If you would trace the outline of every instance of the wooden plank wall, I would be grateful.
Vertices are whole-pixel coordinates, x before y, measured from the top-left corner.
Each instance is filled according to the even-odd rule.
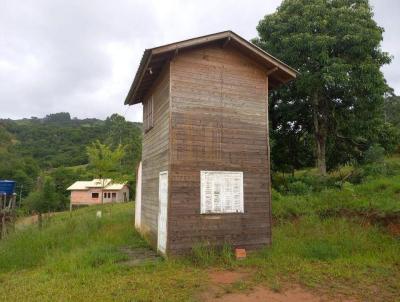
[[[171,99],[170,192],[168,239],[168,254],[180,254],[188,251],[194,243],[202,241],[220,245],[225,241],[238,247],[253,249],[271,243],[269,155],[267,128],[267,115],[268,81],[265,70],[231,47],[210,46],[181,53],[170,62]],[[200,215],[200,170],[244,171],[244,214]]]
[[[153,97],[154,125],[152,129],[143,135],[142,162],[142,192],[141,215],[141,230],[151,243],[156,246],[157,240],[158,204],[158,194],[159,172],[168,170],[169,160],[169,123],[170,115],[169,108],[170,104],[169,89],[170,91],[169,70],[169,64],[166,65],[160,76],[147,95],[145,99]]]

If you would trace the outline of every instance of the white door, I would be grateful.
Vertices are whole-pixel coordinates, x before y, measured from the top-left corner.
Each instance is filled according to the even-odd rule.
[[[157,246],[159,251],[165,254],[166,250],[167,236],[167,217],[168,195],[168,171],[164,171],[159,173],[159,203],[158,226],[158,242]]]
[[[142,176],[142,162],[140,162],[139,165],[136,177],[136,188],[135,207],[135,225],[136,229],[140,230],[141,224],[141,202]]]

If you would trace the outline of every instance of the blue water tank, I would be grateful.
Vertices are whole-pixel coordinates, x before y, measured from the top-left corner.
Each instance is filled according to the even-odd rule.
[[[15,186],[16,182],[11,180],[0,180],[0,194],[12,195],[15,191]]]

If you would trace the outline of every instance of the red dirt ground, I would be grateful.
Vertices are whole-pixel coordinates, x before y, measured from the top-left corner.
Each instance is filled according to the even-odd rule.
[[[225,284],[231,284],[240,281],[244,280],[248,277],[249,273],[245,272],[231,271],[212,271],[208,274],[210,278],[213,283],[218,285]]]
[[[276,293],[264,287],[255,287],[251,292],[247,293],[232,293],[226,294],[222,296],[207,300],[205,301],[226,302],[257,302],[261,301],[282,302],[297,302],[301,301],[308,302],[317,302],[324,301],[319,297],[313,294],[309,293],[305,291],[299,287],[297,288],[291,289],[283,293]]]
[[[231,285],[237,282],[249,280],[252,272],[240,271],[210,271],[209,276],[211,281],[211,285],[207,292],[206,292],[200,296],[200,301],[211,302],[257,302],[261,301],[272,302],[314,302],[337,301],[345,301],[349,302],[355,300],[345,299],[340,297],[334,298],[318,295],[310,292],[298,286],[288,289],[283,292],[275,292],[263,286],[258,286],[244,292],[227,292],[226,289]]]

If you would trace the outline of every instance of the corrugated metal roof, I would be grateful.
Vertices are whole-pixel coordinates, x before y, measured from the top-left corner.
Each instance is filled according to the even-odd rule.
[[[99,179],[94,179],[90,181],[77,181],[66,189],[70,191],[75,190],[87,190],[91,188],[102,188],[104,183],[104,190],[119,190],[123,188],[126,183],[112,183],[112,179],[103,179],[105,180]]]
[[[103,189],[106,190],[120,190],[126,185],[124,184],[117,183],[113,183],[108,185]]]
[[[104,187],[111,183],[112,180],[110,179],[93,179],[90,184],[89,187],[94,188],[100,188],[104,186]]]

